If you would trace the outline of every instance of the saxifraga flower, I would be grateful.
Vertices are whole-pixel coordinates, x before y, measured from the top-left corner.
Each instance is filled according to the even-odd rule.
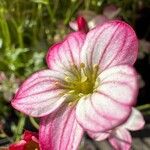
[[[136,72],[133,67],[134,62],[136,61],[138,49],[138,44],[136,34],[130,26],[124,22],[116,20],[117,21],[109,21],[101,25],[96,26],[95,28],[86,33],[82,30],[70,34],[61,42],[56,44],[49,49],[46,59],[47,63],[49,69],[43,70],[35,73],[25,81],[17,92],[12,102],[12,106],[18,110],[28,115],[35,117],[40,117],[39,139],[42,150],[76,150],[82,138],[84,131],[88,133],[91,137],[96,133],[103,133],[99,137],[99,141],[109,137],[110,133],[108,132],[124,124],[129,117],[132,111],[132,107],[135,106],[138,89]]]

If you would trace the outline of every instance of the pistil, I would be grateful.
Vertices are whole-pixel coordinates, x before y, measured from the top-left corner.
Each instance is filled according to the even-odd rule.
[[[64,79],[64,82],[62,83],[56,83],[57,86],[59,86],[59,88],[62,88],[68,91],[69,96],[71,100],[68,101],[69,103],[75,101],[76,101],[82,97],[91,93],[93,93],[97,81],[98,69],[98,65],[95,65],[91,68],[86,67],[84,63],[81,63],[79,67],[78,67],[75,65],[74,64],[71,68],[72,75],[71,76],[67,75]]]

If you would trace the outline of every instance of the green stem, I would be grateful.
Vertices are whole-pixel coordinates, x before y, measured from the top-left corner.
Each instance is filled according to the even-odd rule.
[[[72,4],[71,8],[69,7],[66,13],[66,16],[64,22],[65,25],[68,24],[69,20],[70,22],[70,19],[72,16],[82,3],[82,0],[78,2],[78,0],[76,3]]]
[[[84,9],[89,10],[89,5],[90,7],[91,0],[86,0],[84,1],[85,7],[86,8]]]
[[[10,48],[11,42],[10,33],[9,35],[9,30],[5,15],[4,13],[6,13],[3,11],[6,11],[2,8],[0,8],[0,26],[2,34],[4,39],[4,43],[6,50],[9,50]]]
[[[22,25],[21,25],[17,28],[18,38],[19,45],[22,49],[24,47],[23,38],[23,34]]]
[[[50,20],[52,24],[55,23],[55,20],[53,11],[51,7],[50,2],[49,2],[47,6],[48,13],[50,17]]]
[[[23,48],[24,47],[23,38],[23,29],[22,25],[20,25],[18,26],[17,22],[13,19],[15,18],[11,18],[11,22],[16,30],[18,38],[19,47]]]
[[[58,8],[59,0],[55,0],[55,2],[54,6],[55,4],[53,14],[55,17],[56,12]]]
[[[150,104],[145,104],[143,105],[137,106],[136,108],[141,111],[148,109],[150,109]]]
[[[15,135],[16,137],[15,136],[15,141],[21,140],[20,139],[20,135],[21,137],[24,127],[26,118],[25,117],[22,113],[20,116],[20,117],[16,131]]]
[[[38,124],[33,117],[29,117],[30,121],[35,128],[38,129],[39,129],[39,125]]]

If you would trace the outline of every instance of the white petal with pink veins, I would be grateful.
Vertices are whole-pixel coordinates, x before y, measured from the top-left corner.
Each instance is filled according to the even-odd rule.
[[[52,112],[56,109],[66,100],[67,96],[68,95],[62,95],[64,94],[64,90],[57,87],[56,88],[56,83],[58,82],[62,82],[63,74],[61,74],[55,71],[45,70],[44,70],[34,74],[23,83],[21,87],[17,92],[16,95],[12,101],[12,106],[18,110],[25,113],[26,114],[36,117],[40,117],[48,114]]]
[[[97,141],[101,141],[107,139],[108,138],[110,134],[109,131],[105,132],[89,132],[91,131],[87,132],[89,136],[93,139]]]
[[[79,124],[77,122],[75,116],[75,107],[73,106],[63,106],[57,111],[52,114],[49,115],[42,118],[41,120],[39,133],[39,137],[42,150],[75,150],[77,149],[83,135],[83,130]]]
[[[104,132],[110,130],[115,127],[121,124],[126,120],[129,115],[131,111],[131,108],[125,105],[123,105],[104,95],[99,93],[94,93],[94,94],[84,97],[80,99],[77,105],[76,116],[77,120],[84,129],[88,131],[95,132]]]
[[[69,68],[73,65],[77,65],[77,67],[80,63],[80,52],[85,38],[85,34],[81,32],[76,32],[69,34],[65,39],[65,40],[60,43],[59,43],[55,45],[50,48],[47,54],[46,60],[49,68],[54,70],[61,71],[71,69]]]
[[[132,106],[132,105],[136,103],[136,98],[138,90],[137,80],[137,76],[135,71],[132,67],[125,65],[118,65],[120,66],[115,66],[105,70],[99,76],[100,81],[99,86],[96,90],[97,91],[103,94],[117,102],[121,104],[128,105]]]
[[[132,65],[135,61],[137,57],[138,48],[138,44],[137,39],[135,33],[131,27],[125,23],[121,21],[110,21],[105,23],[94,28],[93,30],[89,31],[86,37],[84,44],[82,48],[81,56],[81,60],[86,64],[91,65],[98,64],[101,70],[102,71],[109,67],[110,67],[121,64],[130,64]]]
[[[132,107],[132,112],[130,116],[127,121],[128,122],[126,122],[121,126],[128,129],[129,130],[134,131],[139,130],[143,128],[145,123],[144,119],[142,115],[137,109],[133,108]]]
[[[109,137],[109,141],[115,150],[130,150],[132,141],[131,135],[130,135],[129,131],[125,130],[127,129],[121,128],[116,129],[115,131],[113,131],[111,136]]]

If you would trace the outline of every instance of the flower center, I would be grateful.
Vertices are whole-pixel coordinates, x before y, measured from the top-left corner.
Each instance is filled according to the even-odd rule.
[[[92,93],[95,88],[95,86],[97,75],[98,69],[98,65],[94,65],[94,66],[90,68],[86,67],[84,63],[82,63],[81,62],[80,67],[78,67],[75,65],[74,64],[71,68],[71,73],[68,77],[68,74],[65,78],[64,86],[68,91],[69,89],[70,94],[78,96],[76,95],[80,96],[79,97]]]

